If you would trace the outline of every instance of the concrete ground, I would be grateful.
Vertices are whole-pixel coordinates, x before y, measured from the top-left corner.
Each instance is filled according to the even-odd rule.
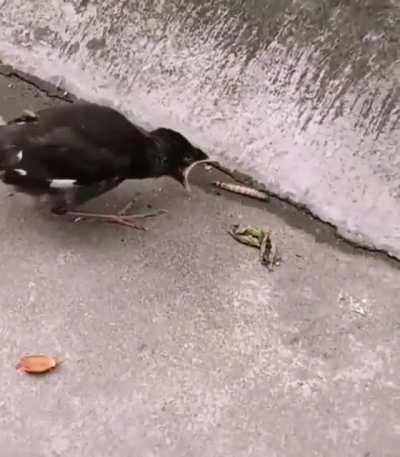
[[[400,454],[400,347],[399,265],[381,256],[355,249],[335,238],[333,230],[279,201],[262,204],[227,194],[217,195],[209,183],[214,179],[208,171],[199,171],[191,198],[175,182],[164,180],[130,183],[86,206],[110,211],[122,206],[134,196],[138,212],[150,206],[167,209],[169,214],[148,222],[149,232],[139,232],[112,225],[89,223],[72,224],[68,219],[50,216],[34,208],[29,198],[0,186],[0,214],[0,332],[0,457],[114,457],[275,457],[323,456],[396,457]],[[234,241],[226,232],[232,223],[264,225],[271,228],[284,260],[272,274],[259,263],[256,251]],[[30,85],[13,78],[0,77],[0,114],[7,119],[25,108],[36,109],[56,102]],[[21,354],[41,352],[61,357],[65,362],[54,373],[37,379],[17,372],[14,367]]]

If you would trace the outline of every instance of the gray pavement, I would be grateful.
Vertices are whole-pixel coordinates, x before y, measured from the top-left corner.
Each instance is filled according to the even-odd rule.
[[[144,125],[152,127],[162,124],[179,130],[226,163],[252,176],[271,191],[305,205],[322,219],[335,225],[343,235],[357,242],[383,250],[400,259],[400,162],[398,158],[400,111],[400,1],[395,0],[97,0],[0,0],[0,58],[27,72],[59,85],[82,97],[111,103]]]
[[[148,222],[149,231],[144,233],[106,224],[86,223],[74,224],[62,217],[53,217],[34,207],[28,197],[12,193],[12,189],[0,186],[0,306],[0,457],[136,457],[278,457],[322,456],[394,457],[400,455],[400,346],[399,265],[381,256],[355,249],[335,238],[332,230],[283,203],[274,201],[266,205],[229,195],[216,195],[209,185],[213,176],[204,170],[197,173],[192,197],[188,197],[178,185],[167,179],[128,184],[86,206],[111,211],[135,197],[135,210],[141,212],[149,206],[168,209],[169,214]],[[226,232],[233,222],[269,226],[284,258],[280,267],[271,273],[259,264],[256,251],[235,242]],[[11,78],[0,77],[0,115],[9,118],[24,108],[36,109],[55,102],[27,84]],[[14,365],[22,353],[52,353],[64,359],[60,369],[40,379],[19,374]]]

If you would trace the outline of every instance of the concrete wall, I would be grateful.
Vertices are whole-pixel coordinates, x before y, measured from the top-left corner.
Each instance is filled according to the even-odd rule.
[[[146,126],[165,125],[178,128],[207,150],[255,177],[273,191],[305,204],[320,217],[337,225],[342,233],[360,242],[378,247],[400,257],[400,156],[397,151],[399,136],[400,1],[396,0],[197,0],[105,0],[101,2],[86,0],[0,0],[0,56],[9,63],[67,87],[79,95],[113,104]]]

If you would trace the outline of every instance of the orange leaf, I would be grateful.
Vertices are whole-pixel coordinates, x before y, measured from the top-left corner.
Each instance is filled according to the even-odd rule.
[[[30,355],[21,358],[16,367],[18,369],[27,373],[34,374],[40,374],[45,373],[55,368],[60,362],[55,358],[50,356],[42,355]]]

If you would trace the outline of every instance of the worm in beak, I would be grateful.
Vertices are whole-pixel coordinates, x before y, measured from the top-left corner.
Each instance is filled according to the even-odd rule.
[[[192,171],[194,167],[200,164],[206,164],[206,163],[211,165],[217,167],[218,164],[219,163],[211,159],[203,159],[205,160],[201,160],[194,162],[186,168],[184,170],[182,174],[183,179],[183,183],[182,183],[185,188],[187,192],[191,192],[191,188],[189,182],[189,176]]]

